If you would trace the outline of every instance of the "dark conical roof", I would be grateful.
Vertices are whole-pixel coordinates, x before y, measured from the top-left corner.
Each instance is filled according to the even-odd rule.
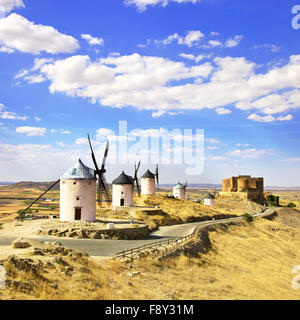
[[[214,195],[213,195],[210,193],[209,192],[205,198],[208,199],[215,199]]]
[[[117,185],[117,184],[121,185],[126,184],[133,184],[133,178],[130,176],[125,174],[124,171],[123,171],[118,178],[117,178],[111,183]]]
[[[141,178],[150,178],[154,179],[155,177],[155,175],[148,169],[145,173]]]

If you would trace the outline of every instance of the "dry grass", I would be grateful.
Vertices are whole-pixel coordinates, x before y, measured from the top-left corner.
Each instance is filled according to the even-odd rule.
[[[259,218],[252,223],[245,223],[216,229],[208,234],[212,249],[207,253],[192,257],[183,255],[158,262],[152,255],[135,261],[129,266],[118,261],[110,260],[102,265],[85,257],[78,258],[62,257],[69,266],[65,267],[55,265],[55,268],[45,268],[47,273],[42,273],[42,278],[33,273],[21,273],[11,266],[7,266],[9,272],[14,280],[37,284],[30,292],[9,288],[3,291],[0,298],[7,299],[125,299],[133,300],[138,299],[192,299],[196,300],[215,299],[299,299],[300,291],[292,289],[291,282],[294,276],[291,272],[293,266],[300,264],[300,236],[298,227],[283,224],[277,221],[271,221]],[[65,275],[66,267],[73,268],[72,275]],[[53,282],[58,284],[58,289],[52,287]]]

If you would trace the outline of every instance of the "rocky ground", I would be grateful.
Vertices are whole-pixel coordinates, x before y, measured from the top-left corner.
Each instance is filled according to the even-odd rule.
[[[128,224],[119,222],[106,224],[99,222],[92,223],[79,221],[69,222],[54,221],[50,221],[43,224],[37,229],[36,234],[39,235],[48,235],[58,237],[84,238],[95,239],[103,239],[126,240],[133,240],[147,238],[149,235],[150,231],[147,225],[143,224]]]

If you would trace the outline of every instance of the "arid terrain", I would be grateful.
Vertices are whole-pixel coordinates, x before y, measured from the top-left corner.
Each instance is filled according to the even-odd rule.
[[[37,241],[23,239],[30,245],[23,249],[8,247],[2,250],[0,263],[5,266],[7,280],[5,290],[0,290],[0,299],[142,299],[189,299],[200,300],[223,299],[300,299],[300,289],[293,288],[297,274],[292,273],[293,268],[300,265],[300,213],[299,192],[277,191],[272,193],[280,195],[280,204],[284,206],[291,202],[295,204],[296,208],[283,207],[276,210],[277,214],[271,219],[257,218],[252,222],[245,222],[218,226],[199,233],[185,244],[186,250],[170,252],[143,257],[127,263],[111,259],[92,256],[59,245],[56,240],[42,243]],[[214,217],[242,215],[251,206],[255,211],[263,210],[262,206],[217,198],[215,208],[210,208],[195,202],[170,199],[166,197],[167,191],[157,196],[135,199],[138,206],[137,210],[119,211],[98,208],[97,218],[126,218],[135,215],[135,219],[148,223],[154,229],[160,226],[174,223],[191,222]],[[42,190],[18,190],[1,187],[0,222],[3,226],[15,220],[17,210],[24,208],[24,200],[19,198],[34,198]],[[190,199],[202,199],[208,190],[193,190],[190,194]],[[58,205],[58,192],[54,191],[48,198],[53,198]],[[59,212],[55,210],[42,210],[46,213]],[[37,211],[41,204],[36,204]]]

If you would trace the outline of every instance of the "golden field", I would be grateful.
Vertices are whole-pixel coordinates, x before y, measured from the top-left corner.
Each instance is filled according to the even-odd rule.
[[[64,263],[55,263],[57,256],[50,255],[40,256],[33,255],[28,252],[21,258],[30,258],[36,263],[39,259],[42,264],[41,271],[35,272],[22,272],[11,263],[6,263],[8,278],[15,281],[10,287],[0,292],[0,299],[127,299],[131,300],[140,299],[190,299],[197,300],[232,299],[300,299],[300,290],[293,290],[292,281],[296,274],[292,274],[292,268],[300,263],[300,212],[292,209],[280,209],[276,218],[272,221],[260,218],[251,223],[244,222],[235,225],[225,226],[211,230],[208,234],[207,252],[191,256],[187,254],[165,259],[158,262],[157,258],[151,256],[135,260],[130,264],[125,264],[118,261],[108,260],[99,261],[85,256],[75,258],[69,255],[60,257]],[[46,261],[51,262],[48,266]]]

